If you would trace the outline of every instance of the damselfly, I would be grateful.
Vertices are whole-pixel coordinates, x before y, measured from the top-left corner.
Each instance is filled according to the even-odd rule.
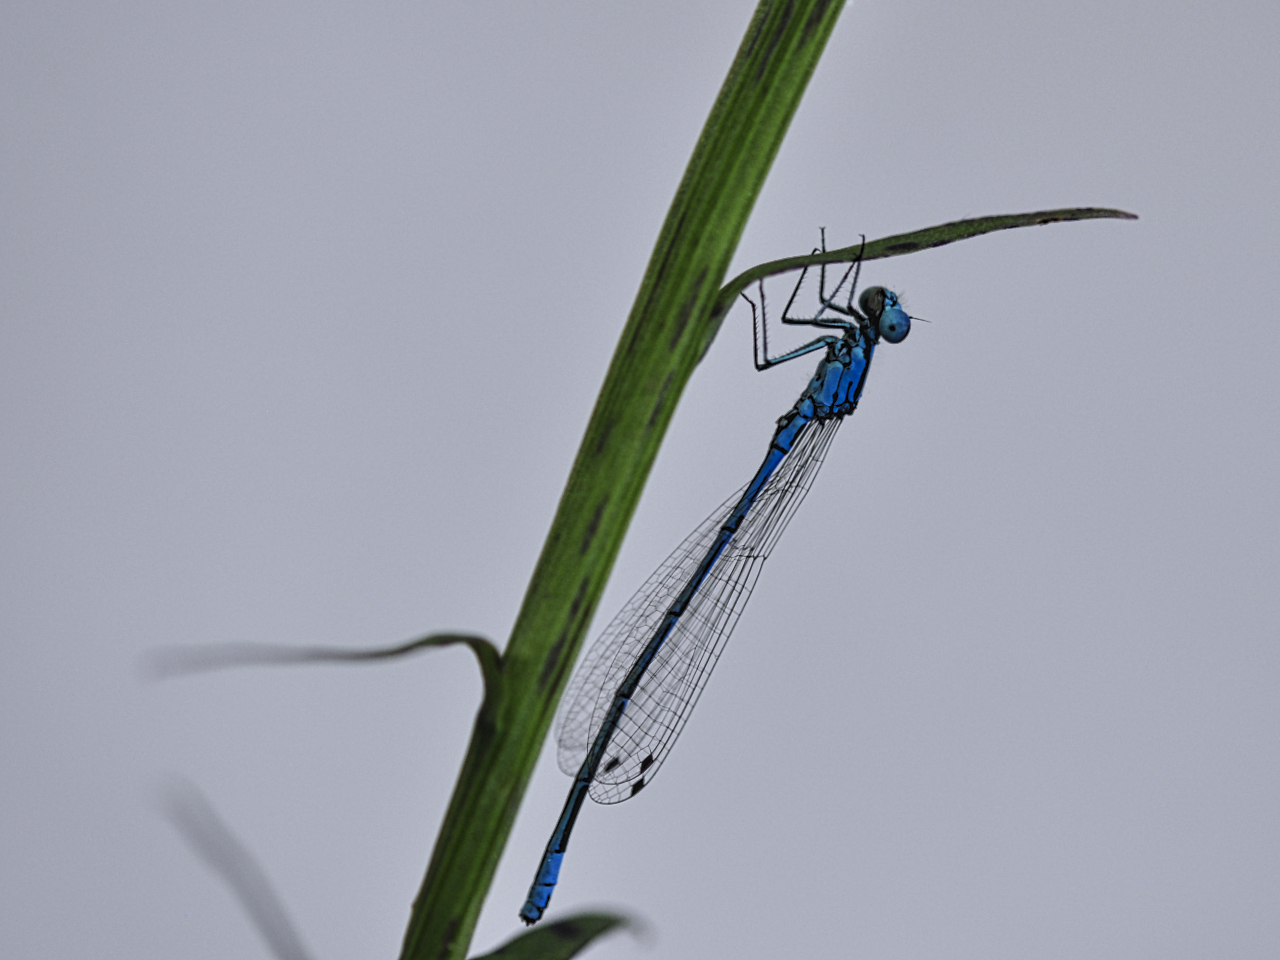
[[[601,803],[616,803],[635,795],[655,776],[683,727],[749,597],[763,563],[811,485],[840,422],[856,408],[877,343],[899,343],[909,334],[910,322],[895,293],[878,286],[865,289],[854,308],[860,261],[848,267],[830,295],[825,294],[826,266],[820,268],[818,311],[811,317],[789,316],[809,268],[804,269],[782,314],[782,323],[837,329],[775,358],[769,358],[763,280],[759,285],[759,312],[750,297],[756,369],[761,370],[819,350],[827,351],[797,403],[779,419],[765,458],[752,480],[704,521],[648,579],[592,646],[571,681],[556,719],[559,767],[575,779],[520,915],[528,925],[540,919],[550,900],[574,822],[587,795]],[[853,276],[843,303],[838,300],[852,272]]]

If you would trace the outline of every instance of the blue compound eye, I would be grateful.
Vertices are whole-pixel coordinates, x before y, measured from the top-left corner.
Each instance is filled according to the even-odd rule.
[[[859,299],[859,305],[864,313],[875,323],[881,338],[890,343],[900,343],[910,333],[910,318],[901,307],[896,294],[882,287],[877,286],[865,289]]]
[[[910,318],[898,304],[895,297],[892,304],[887,304],[878,321],[878,326],[881,338],[890,343],[898,343],[905,339],[910,331]]]

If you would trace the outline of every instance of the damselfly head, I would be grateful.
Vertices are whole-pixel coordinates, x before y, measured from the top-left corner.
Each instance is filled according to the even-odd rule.
[[[881,338],[890,343],[898,343],[905,339],[910,331],[910,318],[902,308],[897,295],[883,287],[873,286],[865,289],[859,299],[859,305],[863,313],[872,320]]]

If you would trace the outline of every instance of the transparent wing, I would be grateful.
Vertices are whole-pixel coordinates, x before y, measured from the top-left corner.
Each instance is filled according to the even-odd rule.
[[[751,593],[763,563],[810,487],[841,419],[810,423],[766,484],[743,523],[702,584],[641,681],[609,743],[589,793],[596,802],[613,803],[627,799],[652,780],[683,727]],[[556,721],[559,766],[571,776],[577,773],[618,689],[674,599],[687,584],[742,494],[741,490],[710,515],[654,572],[592,646],[572,679]]]
[[[707,517],[657,568],[598,637],[578,666],[562,699],[555,723],[559,767],[565,774],[577,775],[598,730],[591,725],[598,697],[602,691],[617,691],[633,661],[616,663],[621,647],[634,637],[650,638],[674,598],[690,579],[716,537],[722,524],[745,490],[744,486]]]

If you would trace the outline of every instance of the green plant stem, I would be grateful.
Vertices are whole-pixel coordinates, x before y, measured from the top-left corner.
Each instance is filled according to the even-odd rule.
[[[487,692],[406,933],[402,954],[405,960],[462,960],[482,905],[562,691],[677,402],[705,346],[714,304],[749,214],[843,5],[843,0],[761,0],[700,137],[666,219],[592,415],[504,655],[500,679]],[[529,850],[530,880],[541,850]]]

